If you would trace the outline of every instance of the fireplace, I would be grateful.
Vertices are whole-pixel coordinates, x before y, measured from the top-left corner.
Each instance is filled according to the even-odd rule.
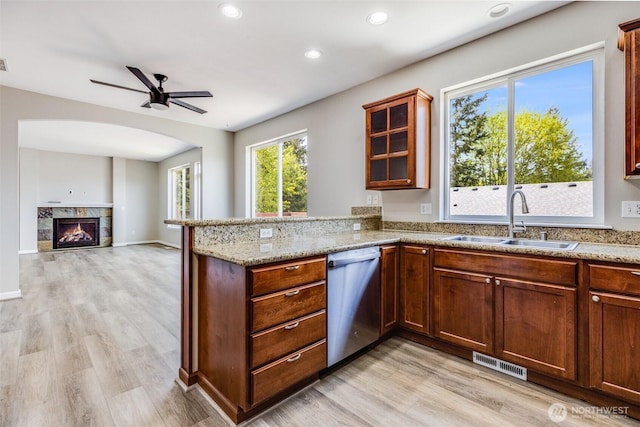
[[[60,249],[81,247],[96,246],[100,246],[100,218],[89,218],[84,217],[80,218],[53,218],[53,249]]]

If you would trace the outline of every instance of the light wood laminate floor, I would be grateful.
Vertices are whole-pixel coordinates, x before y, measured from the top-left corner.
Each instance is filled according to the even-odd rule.
[[[174,380],[179,366],[179,251],[158,244],[20,255],[20,276],[23,298],[0,302],[0,426],[182,426],[215,427],[232,425],[227,418],[219,414],[197,389],[184,393]],[[551,426],[640,426],[640,422],[620,416],[584,415],[592,406],[535,385],[520,381],[408,341],[393,338],[246,424],[257,427],[270,426]],[[561,424],[552,423],[547,411],[553,403],[562,403],[570,413]]]

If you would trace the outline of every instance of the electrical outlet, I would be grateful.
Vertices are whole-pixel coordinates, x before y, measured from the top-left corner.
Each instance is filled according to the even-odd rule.
[[[271,238],[272,236],[272,229],[270,228],[266,228],[264,229],[260,229],[260,238]]]
[[[640,201],[622,201],[622,217],[633,218],[640,218]]]
[[[374,205],[378,205],[379,203],[379,197],[378,195],[374,195],[372,199],[373,206]]]
[[[420,205],[420,213],[423,214],[432,214],[432,204],[430,203],[423,203],[421,204]]]
[[[367,195],[366,198],[366,203],[367,205],[371,205],[372,203],[372,195]]]
[[[354,223],[353,226],[353,230],[355,231],[359,231],[361,228],[361,224],[359,223]]]

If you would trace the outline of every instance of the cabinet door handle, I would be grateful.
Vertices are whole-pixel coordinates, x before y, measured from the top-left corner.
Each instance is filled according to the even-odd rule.
[[[422,249],[421,253],[422,251],[422,254],[426,254],[427,252],[427,250],[426,249]]]
[[[600,299],[597,295],[593,295],[592,297],[592,301],[595,302],[599,302],[600,300]]]
[[[499,286],[500,284],[501,286],[501,281],[498,279],[496,279],[495,282],[495,284]]]
[[[296,265],[292,266],[289,266],[285,267],[285,271],[294,271],[299,269],[300,267],[300,265]]]
[[[286,362],[290,362],[288,363],[294,362],[300,359],[302,354],[300,353],[297,354],[297,355],[286,360]]]
[[[299,294],[300,292],[299,288],[298,290],[292,291],[285,293],[286,298],[287,297],[291,297]]]
[[[636,276],[640,276],[640,271],[632,271],[631,274]]]
[[[485,278],[485,283],[490,284],[491,282],[491,278]]]
[[[411,179],[407,179],[406,182],[407,184],[411,184]]]
[[[285,330],[289,330],[297,328],[299,326],[299,322],[296,322],[285,326],[284,328]]]
[[[635,169],[638,170],[640,170],[640,163],[636,163],[635,165]]]

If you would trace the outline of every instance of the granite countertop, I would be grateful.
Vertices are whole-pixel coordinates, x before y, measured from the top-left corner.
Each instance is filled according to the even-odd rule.
[[[407,243],[433,245],[444,247],[489,250],[493,252],[549,256],[554,257],[640,264],[640,247],[632,245],[581,243],[572,251],[565,250],[506,246],[469,242],[442,240],[452,234],[415,232],[407,232],[394,230],[382,231],[365,231],[358,233],[330,234],[322,236],[300,237],[278,240],[265,239],[258,241],[196,246],[193,251],[198,254],[217,258],[245,266],[251,266],[310,256],[319,255],[371,246],[398,243]]]

